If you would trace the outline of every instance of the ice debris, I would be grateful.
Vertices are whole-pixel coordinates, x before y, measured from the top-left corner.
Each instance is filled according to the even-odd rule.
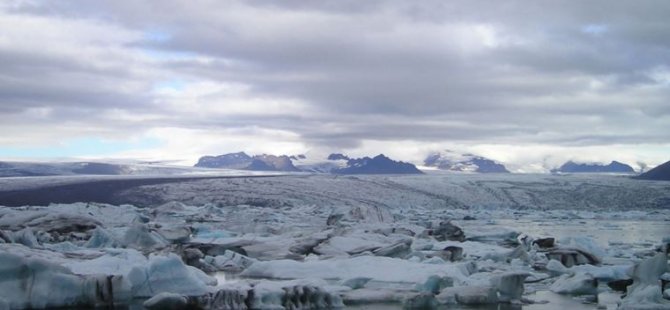
[[[498,300],[501,302],[509,302],[516,301],[520,302],[524,291],[524,281],[530,274],[526,272],[509,272],[501,275],[494,276],[490,281],[492,286],[497,290],[498,296]]]
[[[245,256],[241,254],[228,250],[226,250],[223,255],[211,256],[205,256],[204,259],[205,262],[215,267],[220,271],[240,272],[252,265],[256,260]]]
[[[561,276],[551,285],[550,289],[551,291],[559,294],[582,295],[589,295],[593,296],[598,294],[598,280],[588,273],[579,273],[577,274],[566,274]]]
[[[189,301],[187,297],[183,295],[174,293],[162,292],[152,297],[144,302],[143,305],[146,309],[153,310],[175,310],[186,309]]]

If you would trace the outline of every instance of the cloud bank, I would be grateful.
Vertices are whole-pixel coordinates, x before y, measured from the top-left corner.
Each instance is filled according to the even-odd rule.
[[[621,2],[601,1],[578,2],[476,1],[209,1],[7,1],[0,6],[0,150],[30,148],[62,145],[85,138],[107,141],[162,141],[159,145],[109,153],[114,156],[193,160],[203,154],[244,150],[252,152],[295,153],[341,150],[355,154],[386,152],[406,160],[420,161],[427,151],[448,148],[475,151],[518,167],[517,171],[539,171],[568,159],[588,161],[624,160],[633,165],[640,161],[655,165],[670,159],[670,24],[665,13],[670,10],[668,1]]]

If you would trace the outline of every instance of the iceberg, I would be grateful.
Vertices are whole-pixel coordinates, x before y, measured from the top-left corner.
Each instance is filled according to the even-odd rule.
[[[91,307],[107,305],[112,305],[116,303],[125,303],[130,299],[129,285],[123,276],[90,275],[86,276],[75,274],[67,268],[43,259],[27,257],[4,252],[0,252],[0,274],[2,278],[0,282],[0,298],[9,309],[23,309],[34,308],[39,309],[51,307],[69,307],[78,306]]]
[[[135,267],[129,272],[128,277],[132,287],[131,290],[134,297],[151,297],[162,292],[175,293],[191,296],[203,295],[210,291],[209,281],[204,281],[202,275],[187,267],[177,255],[173,254],[168,254],[167,256],[151,255],[147,265]]]
[[[566,274],[559,277],[550,287],[551,291],[560,294],[583,295],[598,295],[598,280],[588,273],[579,273],[577,274]]]
[[[297,279],[304,278],[337,279],[341,280],[359,277],[366,277],[378,282],[410,283],[414,284],[424,283],[432,276],[444,276],[453,278],[457,282],[463,282],[470,272],[466,263],[446,265],[424,264],[401,259],[377,256],[359,256],[350,258],[337,258],[326,260],[300,262],[291,260],[262,261],[253,264],[239,275],[244,277],[278,279]]]
[[[627,310],[640,309],[670,309],[670,301],[664,299],[661,284],[660,278],[668,270],[668,257],[666,253],[659,253],[654,256],[644,260],[637,264],[631,271],[631,276],[633,280],[633,284],[627,287],[627,295],[622,301],[619,309]]]

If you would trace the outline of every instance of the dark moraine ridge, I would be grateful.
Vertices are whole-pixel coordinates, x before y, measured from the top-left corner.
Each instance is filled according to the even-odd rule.
[[[0,189],[0,206],[16,207],[30,205],[48,205],[54,203],[64,203],[89,202],[113,204],[117,205],[124,204],[134,204],[138,202],[136,197],[128,197],[118,194],[124,191],[130,189],[143,186],[185,182],[210,179],[256,178],[260,178],[277,177],[274,175],[266,175],[262,176],[217,176],[195,177],[154,178],[134,179],[122,179],[90,181],[78,183],[50,186],[46,186],[38,188],[21,189],[4,191]],[[146,204],[151,205],[151,202],[141,201]]]

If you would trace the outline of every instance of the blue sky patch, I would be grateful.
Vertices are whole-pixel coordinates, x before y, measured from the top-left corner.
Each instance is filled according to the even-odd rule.
[[[0,157],[23,158],[48,158],[71,157],[107,156],[126,151],[156,148],[162,144],[160,140],[153,138],[147,138],[131,141],[120,141],[106,140],[98,138],[89,137],[87,138],[80,138],[66,141],[59,145],[46,146],[42,147],[23,147],[19,148],[15,147],[0,147]]]

